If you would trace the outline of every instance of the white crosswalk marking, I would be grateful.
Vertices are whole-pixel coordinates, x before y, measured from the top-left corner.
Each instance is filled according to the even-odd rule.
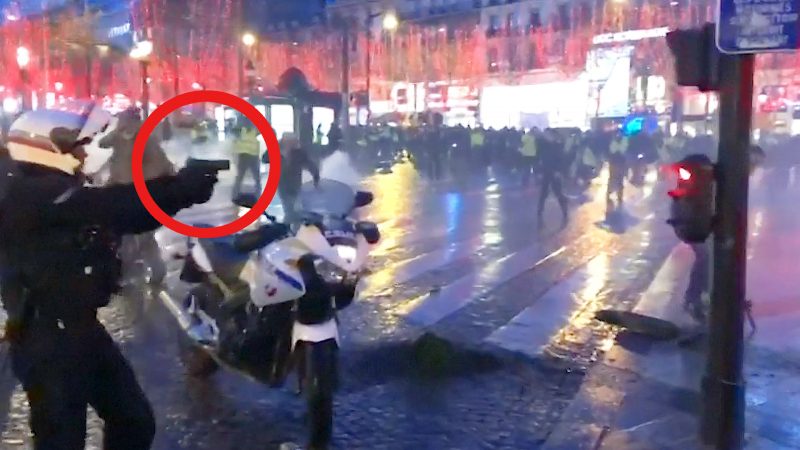
[[[536,243],[527,247],[521,251],[510,254],[485,266],[478,271],[474,271],[439,291],[430,294],[428,298],[409,311],[407,318],[413,324],[425,326],[432,325],[468,304],[481,294],[503,283],[536,266],[540,257],[540,245]]]
[[[543,258],[539,243],[535,243],[515,252],[511,253],[474,270],[461,278],[413,302],[413,306],[405,310],[406,316],[410,323],[420,326],[430,326],[440,321],[468,305],[484,294],[537,266],[549,258],[557,256],[565,247]],[[436,268],[435,263],[443,264],[453,259],[442,261],[441,255],[444,250],[439,250],[430,257],[423,255],[424,263],[400,274],[404,281]],[[653,186],[648,186],[641,190],[635,191],[629,198],[628,208],[633,211],[644,204],[654,191]],[[470,253],[474,250],[468,247],[456,251],[460,253]],[[645,220],[654,218],[651,213]],[[375,292],[374,289],[365,292]]]
[[[395,285],[399,285],[419,276],[458,260],[467,257],[473,253],[476,249],[462,243],[419,255],[409,259],[395,263],[383,270],[374,274],[362,281],[362,296],[380,295],[389,290]]]
[[[680,307],[688,280],[689,271],[692,265],[694,258],[691,248],[685,244],[677,244],[659,270],[633,311],[640,314],[675,322],[680,322],[690,320]]]
[[[506,325],[500,328],[487,338],[487,342],[508,350],[522,353],[532,357],[537,356],[563,326],[567,324],[575,311],[580,310],[583,304],[590,301],[600,292],[608,276],[610,259],[607,254],[601,253],[566,279],[549,290],[531,306],[522,311]]]

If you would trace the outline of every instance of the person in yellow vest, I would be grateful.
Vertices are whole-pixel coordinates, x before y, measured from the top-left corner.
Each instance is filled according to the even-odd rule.
[[[521,139],[521,145],[519,151],[521,155],[522,183],[522,187],[528,187],[530,182],[531,175],[535,168],[537,152],[537,141],[538,130],[537,128],[533,128],[523,135]]]
[[[241,187],[245,174],[249,172],[255,184],[255,194],[259,195],[261,191],[260,160],[260,141],[258,140],[259,134],[255,127],[249,124],[246,126],[237,127],[234,132],[235,139],[233,144],[234,152],[237,157],[236,167],[237,171],[233,188],[233,197],[236,198],[241,194]]]
[[[483,128],[477,127],[471,131],[470,136],[470,154],[472,158],[474,164],[477,168],[479,166],[484,150],[485,138],[485,134]]]
[[[574,157],[571,169],[571,174],[574,180],[579,195],[582,195],[584,191],[588,188],[591,182],[595,177],[600,168],[600,163],[590,145],[588,135],[579,135],[574,138]]]

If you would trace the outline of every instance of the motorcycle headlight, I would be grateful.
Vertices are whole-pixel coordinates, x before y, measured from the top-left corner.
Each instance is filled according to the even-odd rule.
[[[353,262],[356,258],[357,252],[355,247],[340,245],[334,246],[334,247],[334,248],[338,256],[344,260],[349,263]]]

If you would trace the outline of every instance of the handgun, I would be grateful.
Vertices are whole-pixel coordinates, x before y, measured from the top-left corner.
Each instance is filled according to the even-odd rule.
[[[201,159],[189,158],[186,163],[186,167],[192,167],[200,169],[206,172],[213,173],[230,170],[230,160],[207,160]]]

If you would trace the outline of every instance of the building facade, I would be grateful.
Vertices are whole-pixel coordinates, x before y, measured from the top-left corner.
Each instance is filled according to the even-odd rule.
[[[431,0],[409,1],[338,0],[327,7],[328,20],[346,21],[355,34],[368,34],[368,40],[353,38],[349,56],[353,62],[367,61],[367,67],[350,70],[351,84],[356,92],[369,90],[368,96],[363,92],[355,106],[360,123],[370,110],[373,117],[388,113],[418,113],[431,110],[443,113],[447,123],[474,124],[479,121],[494,126],[521,126],[523,116],[535,116],[538,112],[509,111],[508,100],[522,95],[542,98],[540,92],[526,88],[523,93],[519,87],[550,83],[556,80],[572,79],[585,59],[593,16],[595,0]],[[557,92],[562,96],[580,91],[583,99],[568,107],[574,112],[557,112],[558,120],[570,125],[580,125],[579,120],[564,119],[567,115],[583,116],[586,108],[580,102],[585,100],[588,87],[563,84],[545,86],[546,93]],[[396,17],[396,27],[387,30],[385,18],[390,15]],[[381,65],[375,61],[389,59]]]

